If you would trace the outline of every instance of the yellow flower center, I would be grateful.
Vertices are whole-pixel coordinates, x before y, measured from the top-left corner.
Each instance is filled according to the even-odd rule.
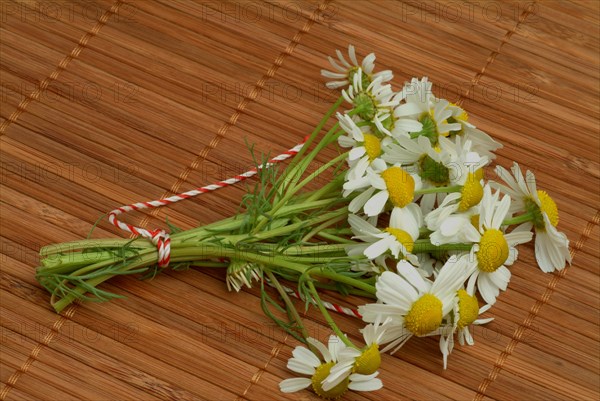
[[[354,367],[354,372],[365,375],[369,375],[375,373],[379,368],[381,364],[381,356],[379,350],[378,344],[374,343],[364,350],[360,356],[356,359]]]
[[[457,292],[458,297],[459,319],[457,325],[459,330],[472,324],[477,318],[479,314],[479,307],[478,303],[477,298],[468,294],[465,290],[462,289]]]
[[[541,190],[537,190],[537,194],[541,204],[541,211],[547,215],[551,224],[555,227],[557,226],[559,221],[558,208],[554,201],[546,192]]]
[[[400,167],[391,167],[382,172],[381,176],[385,182],[389,195],[390,200],[393,205],[397,207],[404,207],[412,202],[414,198],[415,182],[412,176]]]
[[[503,233],[497,229],[487,229],[483,234],[480,241],[480,247],[477,253],[478,266],[481,271],[490,273],[496,271],[507,260],[509,253],[509,247]]]
[[[479,169],[474,173],[469,173],[461,191],[461,200],[459,206],[459,211],[463,212],[476,205],[480,202],[483,196],[483,189],[479,176],[480,176]]]
[[[324,363],[317,367],[315,372],[311,378],[312,383],[312,387],[316,394],[325,399],[336,399],[342,396],[348,389],[349,377],[347,377],[340,383],[331,389],[327,391],[323,390],[322,385],[323,380],[327,378],[329,374],[331,369],[335,364],[334,362],[327,362],[329,363]]]
[[[422,336],[436,330],[441,324],[443,316],[442,302],[434,295],[427,293],[414,302],[404,321],[406,327],[409,331],[418,336]]]
[[[475,214],[471,216],[470,219],[471,224],[477,229],[479,229],[479,224],[480,216],[479,214]]]
[[[382,152],[381,145],[379,138],[372,134],[364,134],[364,146],[369,159],[371,162],[381,155]]]
[[[411,253],[414,247],[414,241],[410,234],[404,230],[395,228],[388,227],[384,230],[391,234],[406,248],[407,252]]]

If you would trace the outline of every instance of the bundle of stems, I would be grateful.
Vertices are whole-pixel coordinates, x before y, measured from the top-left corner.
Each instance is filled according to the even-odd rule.
[[[238,214],[214,223],[183,231],[171,225],[171,269],[182,270],[191,267],[227,268],[229,285],[236,289],[256,278],[268,276],[270,283],[277,288],[277,277],[298,280],[303,276],[318,278],[320,286],[337,289],[343,292],[371,296],[375,293],[372,279],[363,279],[360,274],[348,272],[347,265],[357,262],[344,251],[350,232],[346,225],[348,203],[352,198],[342,198],[340,194],[344,180],[342,167],[348,152],[340,154],[311,172],[307,172],[311,163],[322,149],[335,142],[342,131],[336,123],[323,135],[324,127],[344,99],[340,98],[328,111],[289,165],[281,173],[274,167],[259,170],[259,178],[255,188],[244,196]],[[102,289],[100,284],[116,276],[140,274],[143,279],[153,277],[162,270],[157,264],[158,254],[156,247],[150,240],[143,238],[129,239],[89,239],[45,246],[41,251],[41,265],[37,269],[36,278],[51,294],[51,304],[57,313],[76,300],[105,301],[122,296]],[[307,191],[305,186],[325,175],[333,177],[317,190]]]

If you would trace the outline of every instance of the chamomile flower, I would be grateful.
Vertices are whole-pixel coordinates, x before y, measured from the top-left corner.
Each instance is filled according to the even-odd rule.
[[[366,177],[352,181],[347,181],[344,185],[344,197],[353,191],[360,190],[365,190],[353,200],[349,206],[349,210],[354,212],[362,208],[367,216],[377,216],[383,211],[388,202],[395,208],[403,208],[412,203],[415,198],[415,192],[421,188],[421,178],[416,174],[411,174],[397,164],[382,171],[367,171]]]
[[[386,110],[397,105],[400,101],[394,98],[394,94],[389,83],[384,85],[381,77],[376,78],[365,87],[362,77],[363,73],[361,68],[359,68],[353,78],[353,83],[346,89],[342,90],[342,95],[347,102],[354,105],[354,109],[356,110],[359,117],[366,121],[372,121],[377,114],[382,110]]]
[[[469,329],[470,325],[482,325],[491,322],[494,318],[486,318],[480,319],[478,316],[486,312],[491,308],[491,304],[485,304],[481,308],[474,294],[469,294],[465,289],[460,289],[457,293],[458,302],[457,302],[455,310],[455,326],[457,330],[459,344],[463,346],[466,342],[469,345],[473,345],[474,341]]]
[[[480,308],[477,298],[463,289],[459,289],[456,294],[457,300],[452,314],[446,319],[449,323],[440,337],[440,349],[443,355],[444,369],[447,369],[447,360],[454,347],[454,334],[457,333],[458,340],[461,347],[465,342],[469,345],[473,345],[474,341],[469,329],[470,325],[482,325],[494,320],[491,318],[478,319],[479,315],[484,313],[492,307],[488,303]]]
[[[325,399],[337,399],[349,389],[357,391],[371,391],[381,388],[381,381],[375,378],[376,375],[364,375],[355,373],[334,382],[328,381],[327,389],[324,388],[324,383],[330,374],[331,369],[338,361],[341,354],[347,347],[339,337],[331,335],[327,347],[320,342],[312,338],[306,340],[321,353],[321,358],[305,347],[299,346],[294,349],[293,356],[288,362],[287,367],[294,372],[311,376],[310,378],[292,378],[283,380],[279,385],[282,392],[287,393],[296,392],[312,386],[316,394]]]
[[[454,308],[455,300],[455,294],[465,280],[467,264],[464,262],[451,265],[447,263],[441,270],[434,282],[424,279],[412,265],[405,261],[400,261],[397,265],[397,273],[389,272],[382,273],[376,284],[376,295],[379,302],[375,304],[367,304],[358,308],[365,322],[373,322],[390,318],[389,326],[386,330],[382,343],[389,343],[382,352],[392,349],[394,353],[414,335],[419,336],[425,336],[439,329],[445,316]]]
[[[348,220],[353,231],[356,235],[353,238],[366,242],[362,244],[349,246],[347,250],[349,255],[351,256],[361,252],[370,260],[376,259],[388,252],[397,260],[401,258],[405,258],[414,264],[418,264],[418,260],[417,256],[412,254],[414,243],[419,237],[419,230],[422,224],[422,215],[419,206],[413,203],[404,208],[395,208],[391,214],[389,227],[381,230],[372,224],[353,214],[348,215]]]
[[[472,225],[464,225],[462,234],[467,241],[474,243],[468,256],[464,256],[469,259],[470,275],[467,287],[468,293],[474,293],[475,286],[487,304],[494,304],[500,291],[506,290],[511,274],[506,266],[511,264],[516,260],[517,254],[516,245],[528,242],[532,237],[532,233],[518,227],[508,234],[500,230],[509,211],[511,201],[509,196],[505,196],[499,201],[499,191],[492,194],[490,186],[486,184],[480,207],[479,221],[476,227]],[[450,237],[449,243],[454,242]]]
[[[410,132],[420,132],[423,128],[422,123],[417,120],[417,115],[405,117],[401,115],[403,113],[396,114],[396,110],[405,99],[406,93],[405,91],[401,91],[394,94],[393,101],[397,104],[395,107],[383,108],[379,109],[373,120],[377,129],[382,133],[395,138],[410,137]]]
[[[369,83],[378,78],[383,82],[390,81],[393,77],[392,72],[388,70],[383,71],[373,74],[375,57],[374,52],[367,55],[359,65],[356,55],[355,48],[353,45],[349,45],[348,49],[349,63],[340,50],[336,50],[338,61],[331,57],[328,58],[331,65],[337,71],[321,70],[321,74],[325,77],[330,79],[334,79],[334,81],[327,82],[326,86],[331,89],[347,86],[353,81],[353,76],[360,67],[364,73],[364,77]]]
[[[227,268],[226,284],[229,291],[235,290],[238,293],[244,285],[251,289],[252,280],[259,280],[261,270],[259,265],[255,263],[238,260],[231,260],[229,265]]]
[[[342,135],[338,138],[338,142],[341,147],[348,148],[352,148],[349,153],[348,160],[350,167],[347,173],[347,179],[352,180],[363,177],[368,167],[373,163],[377,169],[383,169],[387,166],[380,157],[382,153],[382,146],[388,143],[391,139],[386,137],[382,140],[377,136],[371,133],[369,127],[359,127],[353,119],[349,115],[338,113],[337,116],[340,126],[346,133],[346,135]]]
[[[558,208],[553,199],[544,191],[537,189],[535,175],[527,169],[525,178],[516,162],[512,168],[512,176],[507,170],[500,166],[496,166],[496,172],[508,186],[496,185],[503,192],[509,195],[513,200],[514,207],[511,211],[523,211],[530,216],[530,221],[522,224],[518,228],[525,230],[530,230],[532,226],[535,230],[535,254],[537,262],[543,272],[549,272],[563,269],[568,261],[570,265],[572,259],[569,250],[569,241],[565,234],[557,230],[559,219]]]
[[[365,347],[361,350],[348,347],[341,351],[339,357],[339,361],[331,369],[329,376],[323,382],[323,388],[326,390],[334,386],[347,377],[351,377],[352,373],[372,377],[369,383],[360,384],[364,391],[368,391],[379,389],[382,385],[380,380],[375,378],[381,363],[381,355],[379,351],[379,345],[380,345],[386,330],[391,321],[389,319],[382,323],[379,320],[372,324],[367,325],[364,329],[361,329],[365,342]],[[365,386],[369,386],[368,390]]]
[[[436,99],[431,90],[431,84],[426,77],[421,80],[413,78],[411,82],[406,84],[402,91],[406,100],[405,103],[395,108],[394,116],[398,118],[416,118],[422,125],[422,129],[412,133],[427,137],[435,147],[438,143],[439,136],[448,136],[451,131],[461,130],[461,124],[455,122],[451,123],[447,121],[452,116],[452,112],[449,108],[450,103],[446,100],[442,99]]]

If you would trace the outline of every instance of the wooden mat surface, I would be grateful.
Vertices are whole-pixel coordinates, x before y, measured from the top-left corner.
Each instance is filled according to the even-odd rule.
[[[1,400],[148,400],[161,399],[250,400],[315,399],[309,391],[288,395],[278,393],[278,381],[293,375],[284,367],[296,342],[274,327],[261,312],[256,292],[227,293],[222,272],[168,272],[147,283],[124,277],[104,287],[127,295],[127,300],[70,307],[59,317],[49,309],[49,298],[33,278],[41,245],[84,238],[100,215],[122,204],[153,199],[212,182],[252,166],[245,142],[255,143],[257,150],[275,154],[294,145],[309,132],[334,99],[319,73],[335,50],[355,43],[361,57],[374,50],[381,68],[393,68],[397,86],[414,76],[430,76],[436,95],[463,103],[472,122],[505,144],[496,162],[508,167],[513,159],[535,172],[539,184],[553,195],[561,211],[560,227],[572,241],[573,265],[560,273],[545,275],[535,265],[532,245],[522,246],[510,286],[488,315],[496,320],[475,332],[476,346],[456,348],[444,372],[436,339],[415,339],[394,356],[384,356],[381,375],[386,387],[381,392],[347,395],[344,400],[559,400],[594,400],[599,398],[599,115],[599,1],[415,2],[317,1],[228,2],[208,1],[55,1],[3,0],[0,28],[2,97],[0,139],[2,156],[1,249]],[[152,213],[128,216],[129,222],[152,228],[163,226],[165,218],[186,229],[233,214],[245,188],[239,186]],[[308,313],[310,333],[323,340],[330,333],[317,313]],[[94,237],[124,236],[103,220]],[[343,330],[353,333],[361,326],[360,321],[339,317]]]

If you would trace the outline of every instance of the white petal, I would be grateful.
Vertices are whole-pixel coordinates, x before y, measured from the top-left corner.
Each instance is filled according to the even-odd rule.
[[[516,233],[514,229],[511,233],[505,235],[505,238],[509,246],[513,247],[513,246],[529,242],[532,238],[533,237],[533,233],[529,231],[517,231]]]
[[[374,236],[381,233],[381,231],[363,219],[354,214],[348,214],[348,220],[353,230],[360,232],[362,234],[366,234],[372,236]]]
[[[352,147],[356,145],[356,141],[348,136],[344,135],[339,137],[338,138],[338,144],[342,147],[347,148]]]
[[[386,236],[386,237],[374,243],[364,250],[364,255],[371,260],[372,260],[381,255],[390,249],[391,244],[394,242],[394,238],[391,236]]]
[[[350,373],[353,366],[355,362],[355,358],[350,360],[346,360],[342,362],[338,363],[332,367],[329,374],[322,382],[323,390],[328,391],[330,390],[343,381]]]
[[[319,366],[321,362],[317,356],[313,352],[302,346],[297,346],[292,353],[295,358],[300,361],[306,364],[315,368]]]
[[[445,219],[440,226],[440,233],[445,237],[450,237],[456,235],[459,230],[463,229],[467,222],[464,216],[460,215],[453,215],[455,216],[450,216]]]
[[[363,146],[358,146],[360,147],[353,148],[350,152],[348,158],[352,161],[357,159],[363,156],[366,152],[366,148]]]
[[[311,337],[310,336],[307,340],[310,344],[314,346],[322,355],[326,362],[330,362],[332,361],[332,357],[329,351],[325,345],[319,341]]]
[[[384,180],[379,174],[373,173],[369,173],[368,176],[370,180],[370,184],[374,187],[381,190],[386,190],[387,186]]]
[[[418,205],[414,203],[412,203],[403,208],[395,207],[394,208],[391,213],[390,220],[390,226],[394,228],[398,228],[403,230],[410,234],[413,239],[414,240],[418,239],[420,226],[422,225],[422,212]]]
[[[422,123],[416,120],[410,119],[402,118],[395,121],[395,127],[401,128],[403,131],[412,132],[420,132],[422,129]]]
[[[496,302],[496,298],[499,294],[499,290],[491,281],[488,276],[488,273],[481,273],[478,277],[477,282],[477,286],[480,293],[485,302],[492,305]]]
[[[356,163],[351,169],[349,173],[348,180],[358,179],[362,178],[365,174],[366,171],[369,166],[369,158],[365,156],[365,157],[360,158]]]
[[[498,206],[494,214],[491,225],[486,228],[493,228],[498,229],[501,225],[507,214],[510,207],[510,197],[504,196],[502,200]]]
[[[501,290],[505,291],[507,288],[511,277],[511,273],[509,269],[504,266],[500,266],[494,273],[488,274],[488,278]]]
[[[536,234],[535,249],[535,255],[538,265],[542,271],[547,273],[551,272],[555,270],[555,266],[553,263],[549,254],[549,247],[545,245],[545,242],[542,235],[539,233]]]
[[[374,216],[378,215],[382,212],[389,197],[389,194],[387,190],[383,190],[385,191],[381,191],[375,195],[368,201],[364,204],[364,211],[367,216]]]
[[[346,346],[340,338],[334,335],[329,336],[328,344],[328,348],[332,357],[333,362],[338,360],[338,356],[341,350],[345,348]]]
[[[359,211],[370,198],[375,191],[375,188],[368,188],[368,189],[361,193],[353,199],[350,203],[348,207],[348,210],[353,213],[355,213]]]
[[[313,375],[315,372],[315,367],[311,366],[300,360],[296,358],[290,358],[287,364],[287,368],[297,373],[309,375]]]
[[[350,390],[357,391],[375,391],[381,389],[383,385],[380,379],[376,378],[369,381],[351,381],[348,387]]]
[[[309,387],[312,383],[311,379],[305,378],[289,378],[291,379],[286,379],[279,383],[279,385],[281,392],[288,393],[296,392]]]
[[[402,275],[409,283],[419,291],[419,293],[424,293],[428,291],[429,287],[421,276],[416,268],[409,263],[405,261],[400,261],[397,265],[398,274]]]
[[[419,105],[412,103],[405,103],[395,108],[394,113],[395,117],[401,117],[413,115],[418,114],[421,112],[421,108]]]
[[[362,188],[368,187],[372,184],[371,183],[368,177],[363,177],[363,178],[345,182],[343,186],[344,190],[354,190]]]
[[[362,382],[369,381],[375,378],[379,375],[379,371],[374,372],[374,373],[367,375],[355,373],[350,376],[350,380],[357,382]]]
[[[411,305],[405,302],[406,306],[402,306],[379,304],[374,304],[360,305],[358,309],[360,314],[363,316],[363,321],[368,322],[373,322],[379,319],[386,318],[399,319],[403,315],[407,313]]]

